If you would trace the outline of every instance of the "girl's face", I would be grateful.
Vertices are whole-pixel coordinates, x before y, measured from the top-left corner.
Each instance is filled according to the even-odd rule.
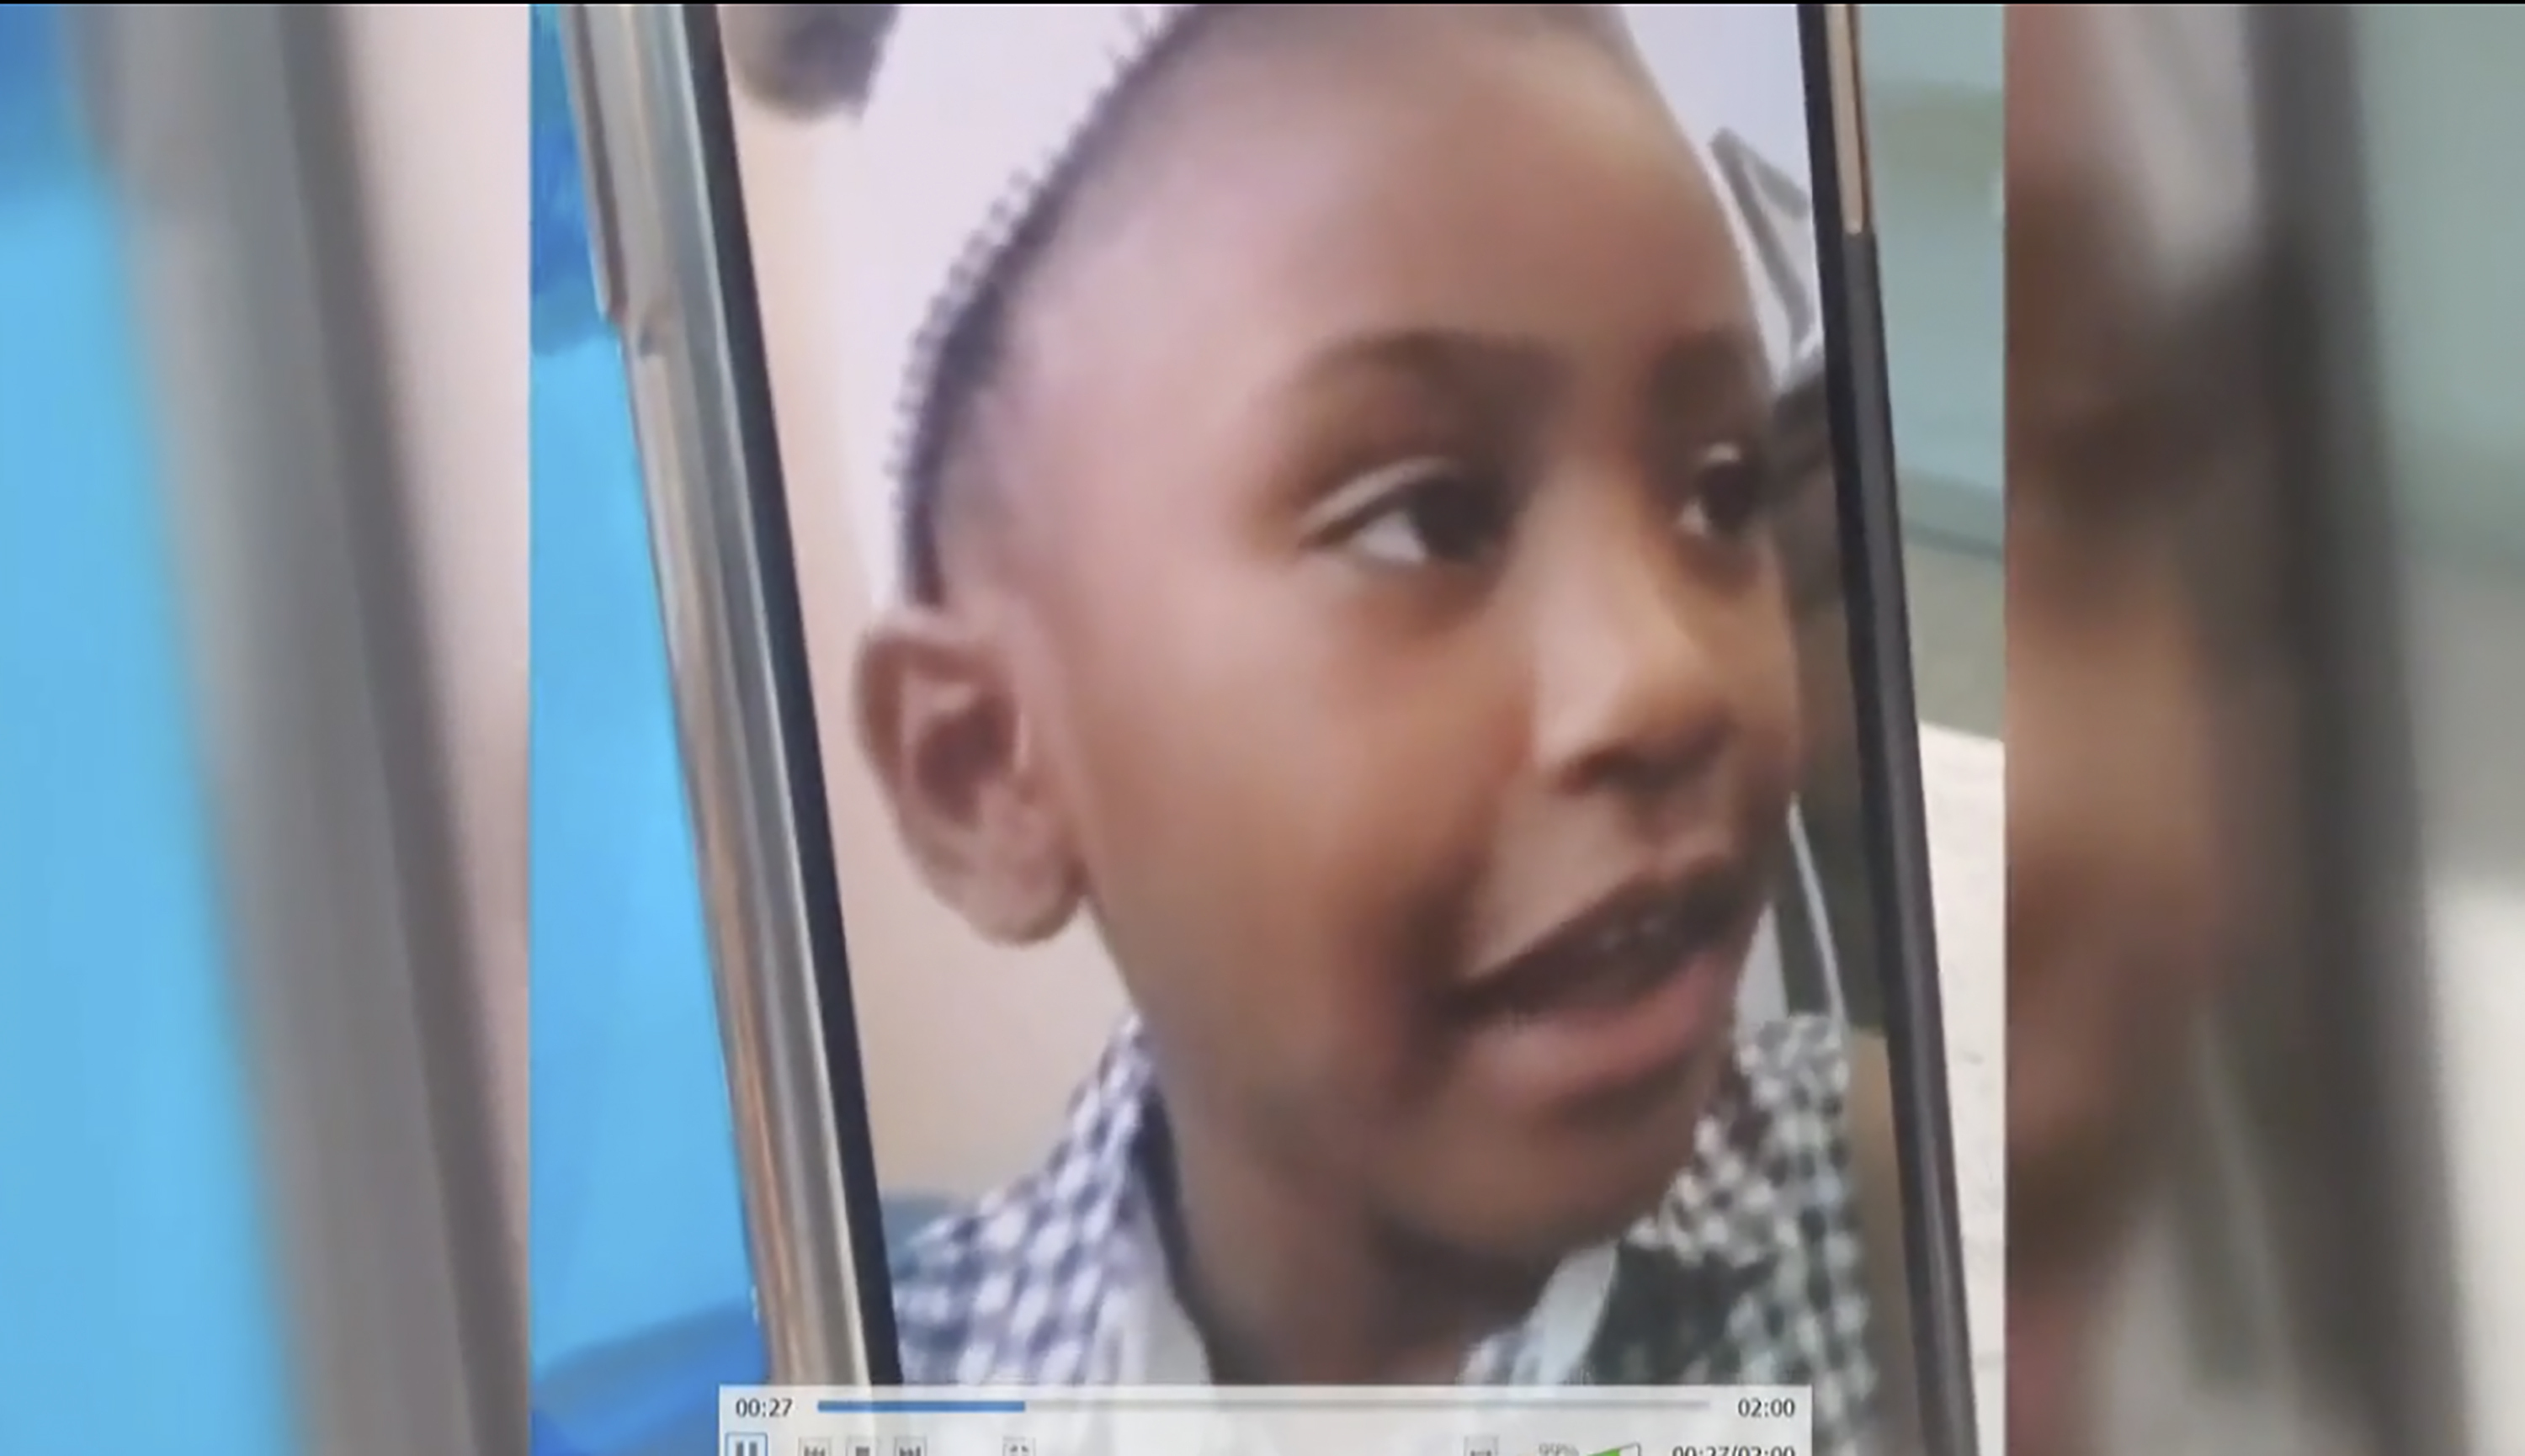
[[[2006,711],[2010,1450],[2030,1453],[2071,1450],[2083,1439],[2103,1280],[2161,1145],[2161,1113],[2188,1082],[2185,1064],[2212,1003],[2240,963],[2254,897],[2244,861],[2282,859],[2259,844],[2261,778],[2286,783],[2286,719],[2274,718],[2266,648],[2244,602],[2265,567],[2254,542],[2215,528],[2260,479],[2256,339],[2238,299],[2175,296],[2135,269],[2134,205],[2096,25],[2111,6],[2023,7],[2010,12],[2007,82]]]
[[[2098,7],[2027,7],[2010,20],[2007,188],[2007,530],[2008,952],[2010,1045],[2041,1053],[2010,1058],[2010,1196],[2079,1203],[2127,1172],[2128,1142],[2167,1087],[2235,946],[2231,841],[2242,775],[2229,746],[2251,704],[2239,694],[2252,660],[2211,651],[2218,638],[2199,558],[2214,505],[2253,484],[2255,359],[2214,297],[2174,307],[2127,263],[2142,252],[2124,225],[2135,210],[2111,141],[2112,95],[2096,66]],[[2224,540],[2216,570],[2227,577],[2253,577],[2261,565],[2242,541]],[[2256,732],[2253,756],[2277,756],[2280,737]]]
[[[1645,1210],[1683,1166],[1728,1037],[1741,964],[1764,905],[1800,757],[1792,627],[1765,517],[1766,375],[1740,260],[1713,187],[1648,83],[1599,42],[1512,7],[1248,7],[1214,17],[1106,147],[1025,293],[982,427],[995,474],[992,570],[1019,710],[1055,789],[1076,872],[1160,1051],[1173,1119],[1389,1226],[1479,1252],[1540,1258],[1610,1233]]]

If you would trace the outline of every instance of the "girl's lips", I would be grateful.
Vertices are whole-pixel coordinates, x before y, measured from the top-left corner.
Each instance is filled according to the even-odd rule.
[[[1565,1005],[1538,1014],[1500,1018],[1480,1032],[1515,1100],[1548,1107],[1616,1101],[1665,1085],[1684,1075],[1731,1021],[1742,951],[1737,943],[1708,945],[1672,963],[1617,1004]]]
[[[1730,1020],[1741,962],[1758,918],[1758,903],[1746,887],[1753,882],[1729,862],[1689,876],[1639,885],[1607,897],[1475,984],[1470,1003],[1480,1037],[1520,1098],[1552,1105],[1612,1097],[1659,1083],[1683,1072]]]
[[[1477,1015],[1538,1016],[1620,1005],[1646,991],[1702,944],[1726,937],[1746,916],[1754,879],[1734,857],[1705,856],[1672,875],[1634,877],[1484,970],[1468,986],[1468,1000]]]

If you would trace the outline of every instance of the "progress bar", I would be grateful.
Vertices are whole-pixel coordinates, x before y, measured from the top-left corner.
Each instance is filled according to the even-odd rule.
[[[819,1414],[927,1415],[965,1415],[1024,1414],[1029,1408],[1023,1400],[888,1400],[818,1399],[817,1409]]]

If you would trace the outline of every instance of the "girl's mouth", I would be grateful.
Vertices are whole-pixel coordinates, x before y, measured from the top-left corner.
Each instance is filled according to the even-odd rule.
[[[1469,994],[1471,1008],[1478,1017],[1520,1020],[1619,1011],[1700,961],[1707,950],[1733,944],[1751,906],[1750,879],[1734,863],[1710,863],[1674,878],[1635,880],[1606,896],[1478,978]]]
[[[1688,874],[1630,882],[1480,976],[1465,993],[1465,1015],[1483,1058],[1510,1086],[1514,1101],[1538,1106],[1631,1102],[1654,1089],[1673,1086],[1730,1022],[1742,956],[1761,905],[1757,878],[1740,859],[1703,862]]]

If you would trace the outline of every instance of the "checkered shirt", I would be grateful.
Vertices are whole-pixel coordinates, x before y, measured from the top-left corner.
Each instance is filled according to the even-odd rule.
[[[1480,1344],[1461,1375],[1471,1384],[1810,1385],[1817,1456],[1856,1456],[1877,1382],[1846,1113],[1849,1068],[1841,1031],[1830,1020],[1796,1016],[1740,1033],[1732,1075],[1699,1126],[1695,1154],[1660,1204],[1597,1257],[1609,1273],[1588,1304],[1575,1359],[1554,1367],[1542,1311]],[[1064,1132],[1045,1164],[968,1209],[928,1226],[893,1251],[894,1303],[905,1382],[919,1385],[1176,1384],[1149,1367],[1135,1312],[1150,1309],[1189,1330],[1170,1287],[1150,1186],[1157,1089],[1141,1033],[1134,1024],[1119,1033],[1071,1106]]]

